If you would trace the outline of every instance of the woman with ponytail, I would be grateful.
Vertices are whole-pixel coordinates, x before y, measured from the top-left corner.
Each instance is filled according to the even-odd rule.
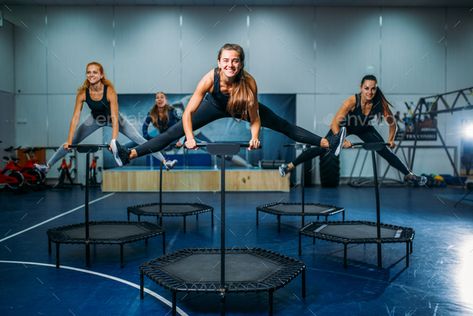
[[[90,62],[86,67],[86,79],[77,91],[73,116],[71,120],[67,140],[54,154],[45,165],[36,165],[37,168],[44,172],[48,172],[51,166],[67,154],[71,145],[76,145],[88,136],[101,127],[108,126],[112,128],[112,138],[110,142],[110,146],[115,158],[117,154],[116,141],[119,131],[136,143],[141,144],[146,141],[139,133],[133,125],[123,116],[118,112],[118,101],[117,94],[111,82],[106,78],[103,67],[99,62]],[[84,102],[87,104],[91,111],[90,115],[86,119],[76,130],[80,117]],[[154,156],[164,163],[167,169],[172,168],[175,162],[166,161],[163,155],[158,152]]]
[[[407,167],[390,149],[395,147],[394,141],[397,129],[396,122],[391,110],[392,105],[388,101],[377,84],[377,78],[373,75],[367,75],[362,78],[360,86],[360,93],[354,95],[345,100],[333,119],[331,124],[331,128],[326,137],[330,139],[334,134],[338,135],[341,128],[345,127],[347,136],[352,134],[358,136],[362,141],[367,143],[384,142],[382,137],[370,123],[375,118],[381,119],[383,117],[389,126],[388,145],[377,152],[392,166],[403,173],[405,182],[421,185],[426,184],[426,178],[417,176],[410,171]],[[284,175],[292,170],[299,164],[321,154],[320,148],[310,148],[297,157],[292,163],[280,165],[280,174]],[[348,140],[344,140],[343,148],[351,147],[352,143]]]
[[[193,131],[215,120],[226,117],[249,121],[250,125],[251,138],[249,142],[249,150],[260,147],[259,134],[261,126],[266,127],[281,133],[298,142],[328,148],[330,143],[325,139],[293,124],[278,116],[266,106],[258,102],[257,95],[257,84],[253,77],[244,70],[245,55],[242,47],[236,44],[225,44],[219,51],[217,58],[218,67],[209,71],[199,82],[183,114],[182,121],[169,128],[166,132],[159,135],[146,143],[129,151],[119,145],[119,153],[120,161],[116,160],[118,164],[122,163],[126,164],[131,159],[161,150],[174,141],[185,135],[186,139],[185,146],[190,149],[196,149],[196,144]],[[334,142],[329,147],[334,148],[339,145]]]

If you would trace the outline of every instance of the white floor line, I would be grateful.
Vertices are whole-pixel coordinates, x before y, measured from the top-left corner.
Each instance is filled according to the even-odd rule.
[[[14,237],[28,231],[38,227],[52,221],[69,214],[74,212],[84,207],[86,205],[84,204],[81,205],[71,210],[65,212],[47,220],[37,224],[31,227],[21,231],[8,236],[2,239],[0,239],[0,243],[4,241]],[[89,202],[89,205],[109,197],[115,194],[116,193],[111,193],[104,196]]]
[[[78,268],[62,265],[61,265],[60,269],[63,269],[90,274],[105,278],[122,283],[137,289],[140,290],[140,285],[136,284],[120,278],[105,274],[93,271]],[[4,260],[0,260],[0,263],[9,264],[21,264],[49,267],[57,269],[56,268],[55,264],[51,264],[36,262],[10,261]],[[170,307],[172,307],[172,303],[168,300],[156,293],[144,287],[144,291]],[[177,313],[183,316],[187,316],[189,315],[178,307],[177,306]]]

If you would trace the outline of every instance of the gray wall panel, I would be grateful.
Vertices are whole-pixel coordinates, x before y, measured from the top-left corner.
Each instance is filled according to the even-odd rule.
[[[17,95],[15,100],[16,104],[16,114],[15,125],[16,139],[15,144],[18,146],[43,146],[47,145],[47,124],[48,120],[47,115],[47,96],[43,95]]]
[[[471,8],[449,8],[447,11],[447,41],[448,45],[446,66],[447,70],[447,90],[450,91],[473,86],[473,20],[471,17]]]
[[[250,14],[250,30],[249,34],[250,48],[249,68],[257,80],[260,93],[285,93],[289,92],[302,93],[313,92],[315,85],[314,81],[316,71],[315,67],[314,36],[314,8],[307,7],[293,8],[277,8],[255,7]]]
[[[48,18],[47,34],[48,42],[47,69],[49,93],[55,94],[74,93],[78,87],[85,80],[85,65],[91,61],[98,61],[103,65],[108,78],[114,80],[113,68],[114,64],[113,57],[113,10],[109,7],[97,7],[92,10],[87,7],[49,7],[47,12]]]
[[[168,93],[180,92],[180,44],[179,9],[171,7],[117,7],[115,11],[116,27],[116,42],[115,65],[117,82],[116,83],[119,93],[150,93],[158,91],[164,91]]]
[[[316,93],[352,93],[359,85],[360,80],[363,75],[368,73],[379,75],[380,69],[379,46],[379,9],[373,8],[354,9],[350,8],[316,8],[316,29],[315,33],[316,43]]]
[[[432,8],[412,8],[408,10],[404,9],[389,8],[383,10],[382,43],[382,75],[380,81],[385,92],[392,93],[419,93],[430,94],[443,92],[445,88],[445,45],[444,36],[445,10]]]
[[[46,7],[26,7],[13,7],[11,12],[9,12],[9,19],[13,20],[16,26],[14,34],[15,38],[15,93],[36,93],[43,94],[47,92],[46,61],[47,42],[46,29]]]
[[[6,21],[3,22],[3,27],[0,27],[0,67],[2,74],[0,77],[0,91],[12,93],[14,92],[14,42],[13,31],[14,29],[12,24]]]

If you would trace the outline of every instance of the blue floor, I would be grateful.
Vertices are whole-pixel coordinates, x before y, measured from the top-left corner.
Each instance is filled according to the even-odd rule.
[[[416,233],[409,267],[405,268],[405,244],[383,244],[383,269],[377,269],[375,245],[351,245],[348,250],[348,269],[343,268],[343,245],[318,240],[314,246],[310,238],[303,238],[303,256],[297,256],[299,217],[283,217],[279,234],[275,215],[261,214],[259,229],[255,224],[256,206],[273,201],[299,202],[301,193],[296,188],[290,193],[227,193],[227,247],[261,247],[302,260],[307,266],[307,298],[301,299],[301,276],[295,279],[286,286],[276,291],[274,297],[274,314],[279,315],[473,315],[473,203],[467,200],[454,209],[453,204],[464,194],[460,188],[381,188],[382,223],[413,227]],[[92,248],[91,268],[85,268],[84,247],[77,245],[61,245],[61,269],[55,269],[55,254],[49,257],[46,232],[49,228],[82,222],[84,194],[78,187],[70,190],[29,192],[24,194],[0,192],[0,315],[165,315],[171,311],[164,301],[172,299],[170,293],[146,278],[145,285],[150,291],[142,301],[139,297],[139,264],[162,255],[161,237],[151,239],[147,246],[142,242],[125,245],[125,266],[120,269],[119,246],[97,246]],[[197,222],[193,216],[187,219],[187,233],[182,232],[182,218],[165,218],[167,253],[190,247],[219,247],[219,193],[164,193],[167,202],[201,202],[215,207],[215,226],[212,231],[209,213],[200,215]],[[347,220],[375,220],[375,203],[372,188],[355,188],[343,186],[336,189],[306,188],[306,201],[332,204],[345,207]],[[126,220],[126,206],[157,201],[157,193],[124,193],[106,194],[95,188],[91,192],[91,220]],[[227,315],[265,315],[268,311],[268,297],[266,293],[230,294],[227,301]],[[197,293],[187,295],[179,293],[177,305],[185,315],[219,315],[219,299],[216,295]],[[341,215],[335,215],[332,220],[341,220]]]

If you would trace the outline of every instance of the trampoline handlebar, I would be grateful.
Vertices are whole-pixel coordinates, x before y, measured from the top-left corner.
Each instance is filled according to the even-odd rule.
[[[380,150],[384,148],[385,146],[389,146],[390,145],[389,143],[379,142],[372,143],[368,142],[369,143],[358,142],[360,143],[352,143],[351,149],[352,148],[362,148],[366,150]]]

